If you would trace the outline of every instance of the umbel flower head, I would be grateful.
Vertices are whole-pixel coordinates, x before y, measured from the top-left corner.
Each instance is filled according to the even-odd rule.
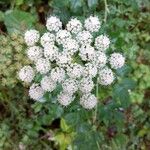
[[[78,18],[72,18],[66,25],[63,29],[62,23],[58,17],[54,16],[50,16],[47,20],[46,26],[47,30],[46,32],[41,34],[41,38],[39,31],[35,30],[28,30],[25,34],[24,38],[27,45],[27,55],[32,62],[33,62],[33,66],[26,66],[21,69],[19,73],[20,79],[25,82],[31,83],[31,86],[29,90],[29,95],[33,100],[41,102],[45,101],[44,97],[45,93],[52,93],[52,94],[60,105],[66,107],[75,101],[79,104],[86,109],[92,109],[97,106],[98,100],[94,92],[96,89],[98,83],[103,86],[107,86],[113,83],[116,78],[115,70],[120,68],[124,66],[125,61],[125,57],[120,53],[116,52],[110,54],[106,53],[110,46],[111,42],[108,35],[104,34],[97,34],[101,29],[101,22],[97,16],[91,16],[85,19],[83,24]],[[34,81],[39,74],[41,75],[41,81]]]

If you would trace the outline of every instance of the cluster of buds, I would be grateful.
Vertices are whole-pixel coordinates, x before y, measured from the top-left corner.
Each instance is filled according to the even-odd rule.
[[[47,19],[46,28],[47,26],[47,32],[40,37],[40,33],[36,30],[28,30],[25,34],[24,38],[27,45],[28,46],[27,53],[28,58],[33,62],[33,66],[26,66],[21,69],[19,73],[19,76],[21,80],[32,84],[29,90],[29,96],[33,99],[40,102],[44,101],[43,97],[46,92],[52,92],[56,93],[57,88],[61,86],[61,91],[55,95],[57,100],[61,105],[66,106],[70,105],[76,98],[76,95],[80,95],[79,102],[81,106],[87,109],[91,109],[95,107],[98,101],[96,95],[94,94],[94,90],[97,84],[105,86],[109,85],[113,83],[115,78],[114,70],[120,68],[125,64],[125,59],[123,55],[119,53],[113,53],[108,56],[107,51],[110,45],[110,40],[108,36],[95,34],[98,33],[101,27],[101,22],[97,16],[91,16],[85,20],[83,24],[76,18],[71,19],[67,24],[65,29],[62,27],[62,23],[59,18],[52,16]],[[34,80],[37,74],[41,74],[42,78],[41,81],[35,83]]]

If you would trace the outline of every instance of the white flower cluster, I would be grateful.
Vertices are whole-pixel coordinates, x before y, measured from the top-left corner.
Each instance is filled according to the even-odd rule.
[[[81,106],[87,109],[93,109],[97,104],[98,100],[94,93],[97,83],[105,86],[109,85],[113,83],[115,78],[114,70],[120,68],[125,64],[125,59],[123,55],[119,53],[113,53],[108,56],[107,51],[110,45],[110,39],[105,35],[99,35],[94,33],[100,31],[101,23],[98,17],[94,16],[91,16],[85,20],[83,25],[77,18],[73,18],[67,23],[66,28],[63,28],[62,23],[58,17],[54,16],[50,16],[47,20],[46,26],[48,31],[40,37],[40,33],[35,30],[28,30],[25,34],[25,41],[28,47],[27,51],[27,55],[32,62],[33,60],[33,67],[29,66],[26,66],[21,69],[19,73],[19,76],[21,80],[32,84],[29,90],[29,96],[33,99],[37,101],[44,102],[44,93],[49,92],[55,93],[57,100],[61,105],[66,106],[73,102],[76,98],[80,96],[79,102]],[[42,78],[41,81],[34,83],[34,77],[40,74]],[[61,90],[56,90],[59,88]]]

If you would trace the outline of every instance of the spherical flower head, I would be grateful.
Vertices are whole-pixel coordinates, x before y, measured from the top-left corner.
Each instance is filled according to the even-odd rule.
[[[48,45],[54,44],[55,40],[55,35],[51,33],[47,32],[48,33],[44,33],[40,40],[42,46],[44,47]]]
[[[27,31],[26,32],[24,36],[25,41],[28,46],[31,46],[35,45],[36,42],[38,42],[40,34],[39,33],[37,30],[32,29]]]
[[[72,55],[78,51],[79,47],[78,42],[77,44],[76,40],[72,39],[68,39],[64,42],[63,47],[65,49],[63,49],[66,53],[70,53],[68,54]]]
[[[65,75],[65,70],[62,68],[56,67],[51,70],[51,75],[50,75],[52,80],[55,82],[59,82],[58,83],[62,82],[65,78],[66,74]]]
[[[112,83],[114,80],[114,75],[111,69],[110,69],[106,67],[106,68],[101,69],[99,72],[99,83],[102,85],[106,85],[104,86],[108,85],[112,84]]]
[[[61,67],[65,67],[69,65],[70,64],[72,59],[70,55],[69,54],[65,52],[61,52],[60,54],[59,52],[57,59],[56,58],[56,63]]]
[[[78,85],[76,80],[68,78],[69,79],[67,79],[62,83],[62,87],[64,92],[70,94],[71,95],[75,93],[78,89]]]
[[[23,81],[29,83],[32,81],[35,75],[33,68],[30,66],[24,66],[19,72],[19,78]]]
[[[57,99],[60,104],[64,106],[68,106],[74,99],[74,97],[71,97],[73,96],[66,93],[61,92],[58,96]]]
[[[102,51],[106,51],[107,48],[108,50],[110,43],[110,39],[105,35],[102,35],[98,36],[95,40],[95,46],[97,50]]]
[[[119,53],[115,53],[111,54],[111,55],[109,59],[109,62],[112,68],[116,69],[120,68],[124,65],[125,61],[125,60],[124,56]]]
[[[106,54],[100,51],[96,51],[93,59],[93,63],[98,67],[96,68],[101,68],[105,66],[107,62],[107,58]]]
[[[66,40],[71,38],[71,36],[70,32],[69,32],[66,30],[59,30],[56,34],[56,40],[58,44],[64,44]]]
[[[79,33],[82,29],[82,24],[77,18],[73,18],[75,19],[72,19],[68,22],[66,26],[67,30],[73,34],[75,34]]]
[[[30,88],[29,91],[29,95],[32,99],[40,102],[45,102],[43,100],[45,99],[42,99],[42,98],[44,94],[44,90],[41,88],[42,87],[37,84],[33,83]]]
[[[97,75],[97,69],[96,65],[95,65],[91,63],[86,63],[85,65],[84,72],[84,76],[93,78],[94,77]]]
[[[93,47],[89,45],[85,45],[81,46],[82,47],[78,50],[80,51],[79,54],[79,55],[83,61],[88,61],[93,60],[93,59],[95,55],[95,51],[94,47]]]
[[[56,59],[58,56],[58,48],[54,45],[53,44],[51,45],[45,46],[44,49],[44,54],[45,58],[50,60],[51,61],[57,60]]]
[[[97,99],[94,94],[88,93],[89,94],[84,94],[80,99],[80,105],[86,109],[93,109],[97,104]]]
[[[84,26],[86,29],[87,30],[91,32],[98,32],[101,26],[101,24],[98,17],[94,16],[96,17],[91,16],[85,20]]]
[[[35,63],[37,71],[41,73],[41,74],[45,74],[49,72],[51,68],[51,64],[50,64],[49,60],[43,58],[39,58],[41,59],[37,60],[36,65]]]
[[[101,22],[97,16],[91,16],[85,20],[83,25],[76,17],[72,19],[67,23],[66,27],[62,28],[62,23],[58,17],[52,16],[47,19],[46,26],[48,30],[40,37],[39,31],[33,30],[29,30],[26,32],[24,37],[25,41],[29,47],[27,51],[28,58],[33,62],[37,74],[41,73],[42,77],[40,83],[36,84],[37,83],[32,84],[29,90],[29,96],[33,99],[41,102],[45,101],[44,96],[45,92],[53,92],[58,86],[62,89],[60,93],[54,92],[56,94],[58,102],[63,106],[67,106],[75,99],[75,95],[80,96],[80,104],[86,109],[90,109],[94,108],[97,104],[97,99],[94,94],[92,94],[95,85],[95,81],[102,85],[108,85],[112,84],[115,78],[113,71],[115,69],[121,68],[124,64],[125,60],[124,56],[119,53],[113,53],[107,59],[107,55],[106,51],[109,47],[110,43],[110,39],[105,35],[99,35],[97,36],[96,32],[98,33],[101,27]],[[29,66],[24,66],[20,71],[18,75],[21,80],[29,83],[33,81],[36,74],[33,69]],[[112,70],[107,67],[107,63],[112,68]]]
[[[81,64],[73,63],[75,64],[70,64],[67,68],[67,73],[70,78],[76,78],[74,79],[79,78],[83,75],[83,70],[84,72],[83,68],[84,70],[83,66],[79,65]]]
[[[41,81],[41,87],[46,91],[52,92],[56,87],[56,82],[53,81],[50,76],[44,76]]]
[[[42,57],[43,53],[43,49],[41,47],[37,46],[33,46],[29,48],[28,47],[27,54],[28,58],[33,61],[36,61]]]
[[[87,93],[91,92],[94,87],[94,84],[91,78],[87,77],[81,79],[79,88],[82,93]]]
[[[80,43],[82,45],[84,45],[91,44],[93,36],[92,38],[92,36],[90,32],[88,31],[82,30],[84,31],[79,32],[76,37],[76,38],[79,44]]]
[[[56,32],[60,30],[61,28],[62,30],[62,23],[59,18],[55,17],[56,16],[52,16],[48,18],[46,24],[47,29],[51,32],[51,31],[55,31]]]

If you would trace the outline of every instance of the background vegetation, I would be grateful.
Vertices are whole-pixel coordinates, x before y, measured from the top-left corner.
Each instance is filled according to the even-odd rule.
[[[150,2],[147,0],[43,0],[0,0],[0,150],[54,150],[63,150],[67,149],[78,150],[150,150],[150,61],[150,37],[149,33],[150,29]],[[99,99],[100,103],[96,111],[88,111],[83,109],[79,109],[78,106],[73,105],[66,109],[55,103],[51,103],[40,104],[29,99],[27,91],[28,87],[20,82],[17,77],[17,71],[26,64],[30,64],[30,61],[25,57],[26,51],[23,39],[23,34],[26,29],[33,28],[43,31],[46,18],[52,14],[58,15],[62,20],[64,24],[68,21],[71,16],[85,17],[91,14],[99,15],[103,23],[103,27],[112,40],[112,49],[117,49],[122,51],[128,60],[124,68],[118,70],[117,72],[121,77],[115,85],[109,88],[99,87]]]

